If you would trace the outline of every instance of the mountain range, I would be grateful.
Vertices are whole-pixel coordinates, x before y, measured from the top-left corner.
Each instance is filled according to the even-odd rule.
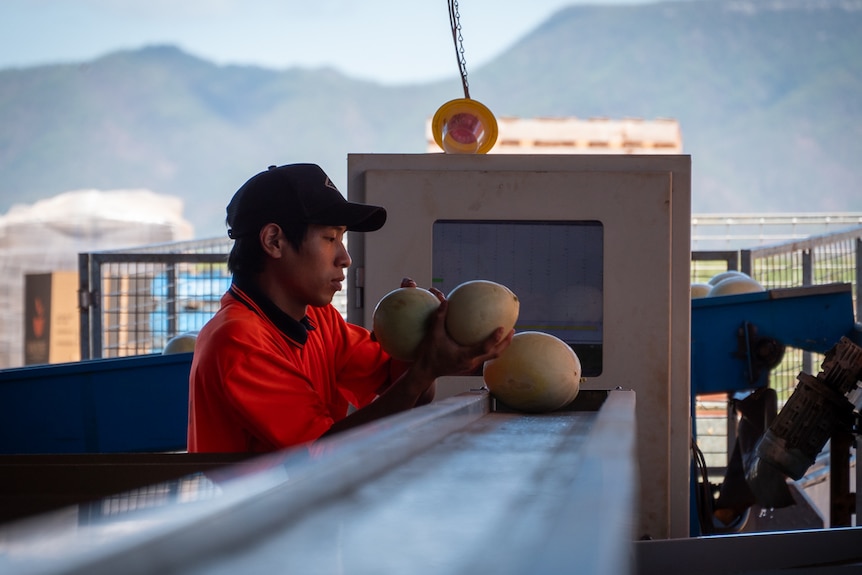
[[[561,10],[486,65],[468,70],[470,96],[488,106],[498,117],[673,118],[680,122],[684,153],[692,155],[692,203],[694,213],[761,212],[862,212],[862,0],[700,0],[630,5],[574,5]],[[444,102],[464,95],[455,63],[451,80],[395,87],[358,80],[333,69],[270,69],[249,66],[217,65],[167,45],[111,53],[84,63],[0,69],[0,211],[75,189],[145,189],[182,198],[198,238],[224,235],[224,209],[234,191],[250,176],[274,163],[319,162],[346,193],[346,161],[348,153],[425,153],[425,123]]]

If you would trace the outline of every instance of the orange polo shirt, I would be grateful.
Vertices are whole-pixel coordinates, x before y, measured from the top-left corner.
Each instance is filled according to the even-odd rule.
[[[251,286],[238,287],[235,282],[221,300],[221,307],[198,335],[191,369],[188,444],[188,452],[265,452],[316,440],[347,414],[348,403],[361,408],[371,402],[390,380],[390,360],[365,328],[347,323],[333,306],[309,307],[307,317],[297,322],[279,310]]]

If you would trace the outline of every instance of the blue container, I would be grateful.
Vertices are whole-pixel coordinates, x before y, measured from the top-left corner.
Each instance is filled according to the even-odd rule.
[[[152,355],[90,360],[72,363],[33,366],[0,371],[0,454],[41,453],[101,453],[185,451],[188,414],[188,381],[193,353],[165,355]]]

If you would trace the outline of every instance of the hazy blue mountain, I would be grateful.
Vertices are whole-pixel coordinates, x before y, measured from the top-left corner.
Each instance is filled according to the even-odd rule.
[[[693,159],[693,207],[696,212],[862,211],[862,0],[704,0],[625,6],[573,6],[559,12],[488,65],[472,69],[467,52],[471,96],[489,106],[497,116],[545,116],[675,118],[681,122],[685,150]],[[424,123],[444,101],[464,95],[454,64],[451,81],[397,88],[357,80],[330,69],[281,71],[253,67],[218,66],[166,45],[111,54],[82,64],[0,70],[0,213],[17,204],[80,188],[146,188],[186,199],[186,214],[202,237],[223,234],[224,207],[234,191],[252,174],[272,163],[318,161],[344,189],[347,153],[425,152]]]

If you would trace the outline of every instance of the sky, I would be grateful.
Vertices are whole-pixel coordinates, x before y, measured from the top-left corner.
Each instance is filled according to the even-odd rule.
[[[114,51],[159,44],[173,44],[187,52],[217,64],[251,64],[274,69],[332,67],[352,77],[392,85],[432,81],[458,76],[457,57],[450,27],[447,0],[241,0],[1,0],[0,5],[0,69],[88,61]],[[576,3],[607,4],[642,3],[646,0],[460,0],[458,4],[467,72],[491,60],[550,17],[557,10]]]

